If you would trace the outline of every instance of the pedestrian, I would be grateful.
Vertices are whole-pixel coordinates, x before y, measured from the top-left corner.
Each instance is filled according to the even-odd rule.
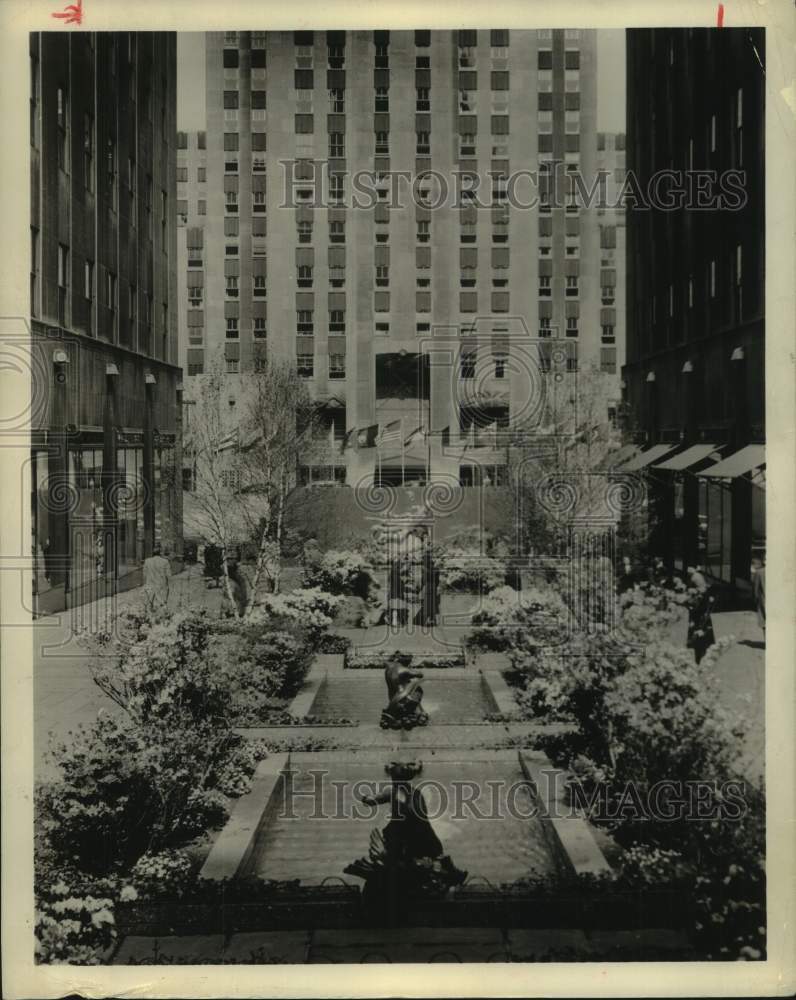
[[[144,561],[143,568],[145,605],[149,611],[156,612],[165,610],[168,604],[170,588],[171,570],[170,562],[162,553],[160,545],[155,545],[151,556]]]
[[[233,557],[227,560],[227,573],[232,600],[238,617],[243,617],[248,603],[248,590],[246,580],[240,568],[239,563],[237,558]]]
[[[699,663],[709,648],[716,643],[711,616],[714,603],[714,598],[704,576],[700,570],[694,567],[688,567],[687,574],[691,591],[688,613],[689,617],[687,639],[687,647],[694,650],[696,662]]]
[[[766,627],[765,588],[765,561],[761,560],[758,565],[753,580],[753,593],[755,601],[758,623],[761,629],[765,631]]]

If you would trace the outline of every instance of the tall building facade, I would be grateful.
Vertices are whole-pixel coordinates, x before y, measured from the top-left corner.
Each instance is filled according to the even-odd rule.
[[[624,203],[621,194],[626,181],[626,137],[624,133],[601,133],[597,134],[597,172],[604,178],[605,190],[604,204],[597,207],[599,231],[600,257],[600,300],[599,319],[600,341],[600,370],[605,378],[604,392],[611,421],[616,423],[622,402],[621,373],[625,358],[626,235]]]
[[[654,463],[648,465],[661,493],[661,548],[679,566],[699,561],[713,578],[734,587],[748,587],[752,557],[761,555],[765,547],[764,222],[764,31],[741,29],[634,29],[627,32],[628,164],[643,191],[657,190],[670,204],[645,211],[628,209],[627,225],[627,358],[623,374],[632,429]]]
[[[529,418],[546,419],[538,407],[547,375],[616,366],[603,351],[617,335],[615,315],[602,312],[601,226],[608,224],[573,184],[577,172],[590,184],[597,168],[595,31],[464,31],[230,32],[206,35],[207,121],[203,192],[188,165],[186,218],[192,221],[195,201],[205,213],[186,225],[186,245],[202,228],[204,312],[183,327],[187,382],[218,366],[228,375],[230,421],[234,424],[236,379],[268,355],[293,362],[327,415],[331,443],[327,461],[302,471],[305,482],[411,481],[439,474],[474,485],[486,464],[490,482],[500,480],[506,457],[498,431]],[[199,255],[179,280],[196,289]]]
[[[181,491],[175,488],[174,472],[181,467],[176,292],[176,35],[163,33],[43,32],[30,35],[31,253],[30,302],[35,377],[32,440],[32,509],[35,601],[38,612],[60,610],[138,583],[143,560],[159,542],[178,558],[181,553]]]

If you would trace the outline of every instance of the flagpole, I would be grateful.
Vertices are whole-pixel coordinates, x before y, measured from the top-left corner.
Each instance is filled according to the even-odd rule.
[[[401,485],[405,486],[405,445],[404,434],[403,415],[400,419],[401,451],[401,461],[402,481]]]

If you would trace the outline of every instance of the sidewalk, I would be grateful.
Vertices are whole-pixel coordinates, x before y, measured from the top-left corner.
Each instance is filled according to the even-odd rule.
[[[80,724],[89,725],[95,718],[99,710],[118,711],[118,707],[93,684],[89,667],[90,655],[74,638],[75,630],[108,622],[119,609],[141,602],[143,588],[136,588],[111,598],[106,598],[53,615],[37,619],[33,626],[34,748],[37,778],[53,774],[44,761],[51,732],[57,739],[63,739]],[[207,589],[199,566],[192,566],[172,578],[169,603],[172,608],[205,607],[212,611],[219,611],[222,593],[220,589]]]

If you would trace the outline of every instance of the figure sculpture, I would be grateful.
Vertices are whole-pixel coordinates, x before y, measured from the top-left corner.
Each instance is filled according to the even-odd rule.
[[[377,915],[388,922],[395,922],[407,916],[411,897],[445,894],[451,887],[463,884],[468,873],[456,867],[444,849],[431,824],[422,790],[411,783],[423,771],[421,762],[392,762],[384,767],[390,779],[389,786],[375,795],[361,797],[364,804],[372,806],[388,802],[391,808],[390,819],[383,830],[373,830],[370,837],[369,857],[358,859],[345,868],[344,872],[364,879],[363,903],[372,916]]]
[[[385,679],[388,696],[388,705],[382,712],[380,724],[382,728],[401,729],[408,729],[428,723],[428,715],[422,708],[423,689],[418,682],[423,678],[422,672],[410,670],[411,657],[403,654],[395,654],[385,666]]]

